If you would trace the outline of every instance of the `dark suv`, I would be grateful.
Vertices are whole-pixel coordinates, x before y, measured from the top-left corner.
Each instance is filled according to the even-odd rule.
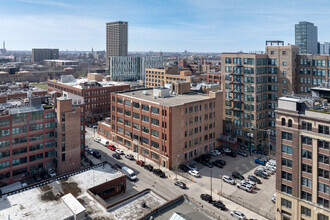
[[[254,176],[250,175],[249,174],[248,179],[259,184],[261,184],[262,183],[260,179]]]
[[[179,166],[179,170],[180,169],[185,172],[188,172],[190,169],[184,164],[180,164]]]
[[[165,174],[162,170],[158,169],[154,169],[153,172],[155,174],[162,178],[166,177],[165,176]]]
[[[201,199],[208,202],[212,202],[212,197],[210,195],[206,194],[201,194],[200,197]]]
[[[94,150],[93,151],[93,156],[97,158],[101,158],[101,155],[98,151]]]
[[[242,180],[244,180],[244,177],[239,173],[235,171],[235,172],[232,173],[232,176],[237,179]]]

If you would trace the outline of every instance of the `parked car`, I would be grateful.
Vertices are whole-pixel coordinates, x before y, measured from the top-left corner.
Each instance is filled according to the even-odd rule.
[[[212,196],[211,196],[208,194],[201,194],[200,197],[201,199],[208,202],[212,202]]]
[[[276,203],[276,192],[272,197],[272,199],[271,199],[273,203]]]
[[[175,185],[183,189],[186,189],[187,188],[185,183],[181,182],[182,181],[178,181],[174,183]]]
[[[261,158],[257,158],[255,161],[256,165],[257,164],[265,165],[266,163],[266,161]]]
[[[232,216],[237,219],[243,220],[248,219],[246,217],[242,212],[234,210],[234,211],[231,212],[231,216]]]
[[[117,148],[112,144],[108,145],[107,144],[107,148],[113,151],[115,151]]]
[[[276,171],[276,170],[277,169],[272,166],[266,164],[265,168],[273,173]]]
[[[47,171],[43,171],[41,174],[41,176],[45,181],[45,179],[49,179],[51,177]],[[0,186],[1,188],[1,183]]]
[[[226,164],[227,163],[223,160],[218,160],[220,164],[222,164],[224,167]]]
[[[49,170],[48,168],[48,173],[50,176],[51,177],[55,177],[56,175],[55,169],[54,168],[50,168]]]
[[[267,175],[260,171],[256,170],[254,173],[255,175],[264,179],[267,179]]]
[[[211,159],[211,155],[209,154],[203,154],[199,157],[203,160],[208,161]]]
[[[220,162],[219,164],[219,161],[213,161],[212,164],[213,165],[219,168],[223,168],[223,166]]]
[[[180,169],[185,172],[188,172],[190,169],[186,166],[188,165],[182,164],[180,164],[179,166],[179,170]]]
[[[213,165],[209,162],[204,160],[203,159],[200,163],[210,168],[213,168]]]
[[[270,165],[277,167],[276,166],[276,160],[271,159],[267,162],[271,164]]]
[[[258,171],[260,171],[266,175],[269,176],[273,173],[272,172],[268,170],[263,167],[257,168]]]
[[[222,148],[222,151],[225,153],[230,153],[232,151],[230,149],[226,148]]]
[[[226,155],[229,156],[233,157],[233,158],[237,157],[237,154],[234,152],[227,152]]]
[[[166,177],[165,176],[165,174],[162,170],[158,169],[154,169],[153,172],[155,174],[162,178]]]
[[[137,164],[141,166],[144,166],[145,165],[144,161],[140,160],[137,160],[136,163]]]
[[[244,190],[248,192],[252,192],[253,188],[252,186],[244,182],[238,182],[237,185],[238,188]]]
[[[199,177],[200,175],[198,171],[194,170],[192,170],[188,171],[189,174],[195,177]]]
[[[246,157],[248,156],[246,152],[242,150],[238,150],[237,153],[239,155]]]
[[[117,153],[115,153],[111,155],[113,156],[113,157],[117,159],[121,159],[121,156]]]
[[[223,181],[230,184],[235,185],[235,180],[230,177],[231,176],[223,175],[222,178]]]
[[[209,151],[210,155],[215,156],[219,156],[217,155],[219,154],[214,151],[210,151],[210,153]]]
[[[99,159],[100,157],[101,159],[101,155],[98,151],[94,150],[93,151],[93,156]]]
[[[221,155],[221,152],[220,151],[216,149],[215,151],[214,149],[214,153],[218,154],[216,155]]]
[[[149,164],[145,165],[144,164],[144,168],[150,171],[153,171],[153,166]]]
[[[197,169],[194,165],[186,164],[186,167],[190,170],[196,170],[197,172]]]
[[[266,165],[268,167],[273,167],[276,171],[276,164],[269,162],[267,162]]]
[[[130,160],[134,160],[134,156],[131,154],[126,154],[125,157]]]
[[[93,149],[87,147],[86,149],[85,147],[85,151],[90,154],[92,155],[93,153]]]
[[[226,206],[220,201],[212,201],[211,204],[217,208],[222,210],[226,210]]]
[[[33,177],[36,182],[40,182],[42,179],[40,175],[38,174],[34,175]]]
[[[117,153],[121,155],[124,155],[124,151],[120,149],[117,149],[115,150],[116,152]]]
[[[194,157],[194,161],[198,162],[199,164],[202,160],[202,158],[200,157],[196,157],[195,159]]]
[[[249,185],[252,186],[253,189],[256,188],[256,182],[249,180],[242,180],[241,182]]]
[[[232,175],[233,177],[240,180],[243,180],[244,178],[241,174],[235,171],[232,173]]]
[[[252,175],[250,175],[249,174],[248,179],[259,184],[261,184],[262,183],[260,179]]]
[[[101,138],[94,138],[94,141],[99,143],[101,140]]]

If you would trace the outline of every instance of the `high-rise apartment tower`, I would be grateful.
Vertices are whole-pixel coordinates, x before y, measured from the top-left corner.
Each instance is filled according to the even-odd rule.
[[[127,56],[128,52],[128,22],[122,21],[117,21],[115,22],[110,22],[106,24],[106,53],[107,69],[109,66],[109,56]]]
[[[314,26],[314,24],[309,22],[303,21],[295,25],[295,44],[299,46],[299,52],[300,54],[304,53],[313,54],[317,54],[318,50],[317,35],[317,26]]]

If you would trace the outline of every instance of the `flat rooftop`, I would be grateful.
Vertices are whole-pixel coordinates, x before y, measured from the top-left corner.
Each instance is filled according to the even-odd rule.
[[[79,84],[86,83],[97,83],[99,84],[103,87],[108,87],[124,85],[128,85],[128,84],[123,82],[107,81],[102,81],[88,80],[87,78],[84,78],[80,79],[76,79],[73,81],[65,83],[60,82],[62,81],[57,80],[55,81],[56,83],[65,85],[81,89],[84,88]]]
[[[147,101],[153,103],[171,107],[172,106],[177,106],[182,105],[187,103],[191,103],[201,101],[208,100],[212,98],[207,94],[204,94],[195,92],[191,92],[183,94],[173,95],[168,96],[163,98],[159,97],[155,98],[153,95],[153,90],[151,89],[142,89],[140,90],[134,90],[121,92],[117,92],[117,94],[119,94],[125,97],[134,98],[143,101]],[[144,93],[148,93],[147,95]]]
[[[0,198],[0,219],[65,219],[72,216],[73,214],[66,204],[61,199],[61,197],[69,193],[70,193],[86,208],[86,212],[90,215],[94,215],[104,214],[104,212],[100,205],[88,194],[86,190],[93,187],[120,177],[124,175],[124,174],[113,168],[109,163],[104,163],[104,165],[100,165],[89,170],[77,174],[61,180],[55,181],[46,185],[31,189],[6,197]],[[110,213],[105,213],[109,216]]]

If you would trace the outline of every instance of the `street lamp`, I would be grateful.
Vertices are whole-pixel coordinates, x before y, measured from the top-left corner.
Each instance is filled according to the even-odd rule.
[[[220,175],[220,182],[221,180],[220,185],[220,194],[222,197],[222,182],[223,184],[222,179],[222,175]]]

